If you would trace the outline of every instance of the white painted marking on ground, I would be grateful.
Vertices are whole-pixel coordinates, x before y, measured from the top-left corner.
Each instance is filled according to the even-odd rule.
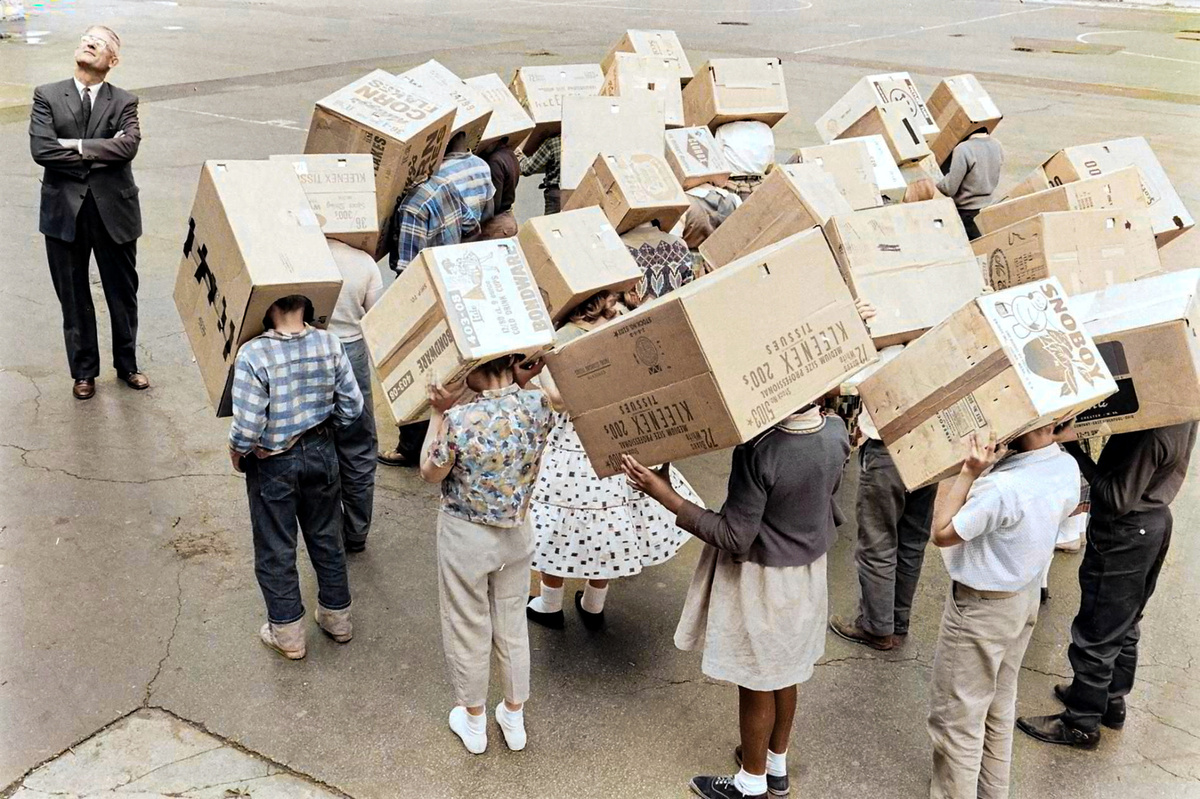
[[[575,0],[568,0],[564,2],[550,2],[546,0],[510,0],[510,4],[538,7],[571,7],[583,9],[628,10],[662,13],[669,10],[660,7],[612,5],[605,3],[579,2]],[[813,3],[804,0],[793,6],[777,9],[742,10],[720,9],[669,9],[671,13],[702,14],[717,14],[727,16],[791,13],[807,10],[813,7]]]
[[[925,26],[911,30],[904,31],[824,45],[793,51],[797,54],[800,54],[873,41],[902,37],[924,32],[980,22],[1011,16],[1054,10],[1052,6],[1008,12],[931,26]]]
[[[186,113],[264,126],[307,132],[307,128],[296,127],[293,120],[257,120],[222,114],[192,109],[188,109],[167,105],[156,105],[155,107]]]
[[[1200,65],[1200,61],[1181,59],[1176,58],[1143,53],[1133,51],[1123,50],[1117,54],[1123,55],[1175,62],[1180,63]],[[1130,33],[1144,33],[1149,31],[1127,30],[1118,30],[1116,31],[1095,31],[1079,34],[1076,38],[1077,42],[1087,43],[1087,37],[1098,35],[1110,35]]]
[[[171,25],[173,26],[164,26],[163,29],[169,31],[175,31],[184,30],[183,26]]]

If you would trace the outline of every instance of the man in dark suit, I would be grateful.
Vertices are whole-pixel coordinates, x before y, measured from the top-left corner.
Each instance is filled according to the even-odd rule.
[[[141,234],[140,205],[131,167],[140,143],[137,97],[106,82],[107,73],[119,62],[120,39],[111,29],[94,25],[83,35],[76,50],[74,78],[35,88],[29,131],[31,152],[35,162],[44,167],[39,227],[45,238],[51,277],[62,309],[64,336],[76,399],[91,399],[101,364],[88,274],[90,259],[94,251],[111,320],[114,366],[119,376],[131,389],[148,389],[150,380],[138,370],[136,352],[137,312],[136,240]]]

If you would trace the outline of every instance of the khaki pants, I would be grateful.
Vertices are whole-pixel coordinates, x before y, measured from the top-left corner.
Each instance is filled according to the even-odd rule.
[[[954,584],[946,601],[934,659],[928,727],[933,747],[933,770],[930,791],[930,799],[1002,799],[1008,796],[1016,695],[1019,670],[1037,618],[1039,603],[1039,580],[1035,580],[1023,590],[1002,598]]]
[[[439,599],[444,650],[458,704],[468,707],[485,706],[487,699],[491,656],[494,649],[499,664],[504,696],[511,703],[524,703],[529,697],[530,663],[527,623],[525,614],[533,539],[530,518],[517,528],[500,528],[471,522],[440,512],[437,523],[437,548],[439,575]]]

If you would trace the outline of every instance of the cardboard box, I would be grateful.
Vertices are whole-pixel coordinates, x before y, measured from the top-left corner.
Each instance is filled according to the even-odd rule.
[[[531,66],[518,68],[509,89],[529,114],[536,126],[522,146],[524,152],[531,155],[545,138],[559,134],[561,130],[563,97],[568,96],[598,96],[604,83],[604,73],[598,64],[577,64],[573,65]]]
[[[303,294],[313,302],[316,325],[324,326],[341,290],[342,279],[308,199],[291,164],[280,161],[208,161],[203,165],[189,220],[173,296],[211,402],[219,418],[232,414],[230,391],[235,360],[241,345],[263,332],[262,320],[271,304],[286,295]]]
[[[685,124],[689,126],[706,126],[713,130],[724,123],[741,120],[760,121],[772,127],[788,113],[788,104],[781,61],[776,58],[733,58],[710,60],[703,65],[683,92]]]
[[[1066,184],[1001,202],[983,208],[975,218],[976,224],[982,234],[988,234],[1041,213],[1064,211],[1098,209],[1129,210],[1146,209],[1148,205],[1136,167],[1128,167],[1109,174]]]
[[[792,164],[774,167],[761,184],[700,246],[700,252],[713,269],[718,269],[755,251],[816,226],[822,225],[834,214],[850,214],[852,210],[829,173],[815,164]]]
[[[1062,283],[1069,295],[1084,293],[1158,274],[1162,270],[1147,210],[1100,209],[1083,211],[1066,211],[1040,214],[974,240],[971,245],[977,255],[986,258],[990,285],[997,290],[1054,276]]]
[[[932,153],[931,153],[917,161],[897,165],[899,170],[906,183],[910,184],[924,177],[931,180],[936,184],[945,177]]]
[[[305,147],[305,153],[366,153],[372,156],[375,171],[376,209],[380,234],[374,256],[378,260],[384,256],[396,200],[412,186],[429,178],[440,166],[457,107],[446,101],[433,101],[413,91],[409,85],[383,70],[376,70],[317,102]]]
[[[935,88],[928,101],[927,107],[939,129],[938,133],[927,140],[938,164],[945,162],[950,156],[955,146],[977,130],[984,127],[991,134],[1002,118],[1002,114],[975,76],[970,73],[944,78]]]
[[[911,120],[913,128],[923,140],[938,133],[938,127],[908,72],[899,72],[868,76],[861,79],[815,123],[819,134],[826,143],[851,135],[846,131],[874,107],[893,105],[899,106],[905,116]]]
[[[858,137],[866,135],[882,135],[896,165],[919,161],[931,155],[931,150],[902,108],[894,104],[871,108],[857,121],[848,127],[845,132],[848,137]]]
[[[1133,283],[1123,284],[1071,298],[1072,308],[1092,336],[1117,385],[1117,393],[1077,416],[1074,425],[1080,438],[1131,432],[1200,420],[1200,344],[1197,327],[1200,322],[1200,270],[1194,269],[1152,277]]]
[[[461,379],[478,364],[513,352],[535,357],[554,343],[554,328],[531,272],[515,239],[501,239],[424,249],[397,278],[361,322],[368,353],[395,421],[401,425],[422,419],[429,411],[427,388],[436,381],[445,384]]]
[[[599,205],[618,233],[624,233],[644,223],[657,220],[660,230],[670,231],[689,207],[687,197],[663,158],[656,155],[637,154],[630,156],[598,156],[577,188],[564,203],[563,211]]]
[[[909,346],[859,385],[859,393],[907,488],[913,490],[953,475],[962,466],[968,437],[975,431],[986,437],[993,430],[1002,443],[1044,425],[1065,420],[1116,392],[1116,383],[1058,280],[1052,278],[975,298]]]
[[[595,206],[527,219],[520,227],[517,238],[546,306],[556,325],[566,319],[575,306],[602,290],[624,291],[633,288],[643,277],[642,271],[603,212]]]
[[[799,163],[814,163],[824,168],[832,177],[851,208],[856,210],[880,207],[883,203],[879,188],[875,181],[875,170],[868,146],[864,141],[858,140],[850,142],[838,142],[828,145],[800,148],[793,159]]]
[[[813,229],[789,238],[670,293],[570,342],[546,359],[594,468],[601,477],[616,473],[621,454],[630,454],[649,466],[739,444],[837,386],[847,377],[877,357],[821,231]]]
[[[415,91],[439,102],[449,102],[454,104],[457,110],[451,128],[451,137],[462,131],[467,136],[467,147],[473,150],[482,140],[492,114],[492,105],[481,93],[466,83],[454,73],[436,60],[431,60],[397,75],[399,79],[412,87]]]
[[[373,163],[371,156],[364,154],[347,154],[341,155],[302,154],[298,155],[271,155],[270,160],[286,161],[292,165],[321,228],[325,235],[373,255],[379,247],[379,232]]]
[[[1045,191],[1053,187],[1042,166],[1038,166],[1018,184],[1010,188],[1007,192],[998,202],[1004,202],[1035,193]]]
[[[616,53],[607,71],[605,83],[601,91],[601,96],[626,97],[641,95],[649,95],[661,100],[664,110],[664,120],[667,127],[678,128],[684,125],[682,93],[677,77],[675,62],[664,58],[623,53]]]
[[[683,48],[675,32],[668,30],[627,30],[625,35],[609,52],[601,64],[602,70],[607,73],[615,59],[616,54],[625,52],[665,59],[672,62],[675,74],[682,85],[686,85],[693,78],[693,73]]]
[[[732,172],[712,133],[707,127],[698,126],[665,131],[665,156],[668,164],[685,190],[707,183],[724,184]]]
[[[475,149],[479,152],[486,150],[489,146],[502,139],[507,139],[509,145],[515,148],[525,140],[534,127],[534,122],[497,73],[491,73],[466,79],[465,83],[480,93],[492,108],[492,114],[483,133],[483,137]]]
[[[562,128],[562,155],[560,175],[560,189],[574,191],[599,154],[629,156],[636,154],[661,156],[663,150],[664,122],[662,101],[657,97],[647,93],[624,97],[564,97]]]
[[[892,205],[832,217],[824,228],[851,292],[876,306],[878,313],[869,325],[877,347],[907,342],[937,324],[985,290],[982,274],[952,200],[945,198],[922,202]]]
[[[830,146],[849,145],[860,142],[866,145],[874,173],[875,182],[881,195],[894,203],[902,202],[908,184],[894,160],[883,136],[875,134],[861,137],[845,137],[832,142]]]

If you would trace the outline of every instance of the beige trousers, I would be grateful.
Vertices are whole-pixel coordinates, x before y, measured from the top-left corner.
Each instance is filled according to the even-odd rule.
[[[505,700],[515,704],[525,702],[529,697],[530,661],[526,612],[533,539],[529,516],[519,528],[503,528],[476,524],[439,511],[437,525],[437,547],[439,578],[439,599],[444,650],[457,702],[466,707],[484,706],[487,701],[491,656],[494,649],[498,661]]]
[[[1035,580],[1023,590],[1005,598],[988,597],[963,586],[953,586],[945,604],[934,660],[928,728],[934,750],[930,799],[1003,799],[1009,796],[1009,780],[1016,697],[1019,670],[1036,622],[1039,605],[1039,580]]]

